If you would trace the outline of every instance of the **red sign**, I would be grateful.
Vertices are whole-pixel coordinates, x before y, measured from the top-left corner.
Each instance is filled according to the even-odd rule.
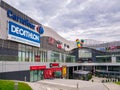
[[[59,68],[53,68],[45,69],[44,72],[44,77],[45,79],[54,78],[54,72],[59,71],[61,72],[62,68],[61,67]]]
[[[59,67],[59,63],[50,63],[50,67]]]
[[[44,78],[46,79],[53,78],[53,73],[52,69],[45,69],[44,72]]]
[[[30,70],[39,70],[46,69],[46,66],[30,66]]]
[[[55,41],[52,37],[49,37],[49,42],[48,40],[49,44],[52,44],[53,45]]]
[[[61,66],[60,68],[52,68],[51,67],[52,71],[56,72],[54,71],[61,71],[62,70]]]
[[[59,49],[62,49],[62,44],[57,44],[57,48]]]
[[[36,62],[40,62],[40,56],[39,55],[35,55],[35,60]]]
[[[120,46],[116,46],[117,49],[120,49]]]

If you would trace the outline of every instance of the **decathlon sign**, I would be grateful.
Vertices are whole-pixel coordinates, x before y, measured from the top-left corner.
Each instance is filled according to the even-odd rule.
[[[11,21],[9,21],[8,24],[8,39],[11,40],[23,43],[28,44],[34,46],[40,47],[40,35],[36,32],[28,29],[15,23]]]

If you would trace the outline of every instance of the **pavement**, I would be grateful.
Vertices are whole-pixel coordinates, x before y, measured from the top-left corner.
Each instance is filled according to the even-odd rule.
[[[32,88],[34,90],[89,90],[87,89],[92,90],[97,90],[95,89],[100,90],[120,90],[120,85],[119,85],[112,83],[101,83],[100,80],[102,79],[97,78],[93,79],[97,81],[91,82],[93,81],[85,81],[79,80],[61,79],[43,80],[36,82],[27,82]]]

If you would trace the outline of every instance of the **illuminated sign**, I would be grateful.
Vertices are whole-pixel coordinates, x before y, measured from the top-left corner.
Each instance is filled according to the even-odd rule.
[[[59,67],[59,63],[50,63],[50,67]]]
[[[28,29],[13,22],[9,21],[8,24],[8,39],[11,40],[23,43],[28,44],[34,46],[40,47],[40,35],[36,32]]]
[[[62,66],[62,77],[66,77],[67,73],[67,66]]]
[[[30,66],[30,70],[39,70],[46,69],[46,66]]]
[[[92,56],[92,54],[91,50],[83,49],[79,49],[78,54],[79,58],[91,58]]]
[[[18,16],[10,10],[7,10],[7,16],[15,21],[16,21],[26,26],[27,26],[32,29],[35,29],[35,25],[33,25],[33,24],[28,21],[30,20],[24,19]]]

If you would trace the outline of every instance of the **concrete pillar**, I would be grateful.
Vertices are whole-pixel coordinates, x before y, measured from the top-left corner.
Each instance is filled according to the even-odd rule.
[[[64,62],[66,62],[66,54],[64,54]]]
[[[84,70],[84,66],[82,66],[82,70]]]
[[[74,65],[73,67],[73,73],[74,71]]]
[[[73,73],[75,70],[74,69],[74,65],[73,68]],[[74,72],[72,76],[74,79]]]
[[[111,56],[112,63],[116,63],[116,56],[114,55]]]
[[[58,62],[62,62],[62,55],[63,54],[59,53],[59,59],[60,61]]]
[[[69,67],[67,67],[67,77],[65,78],[69,79]]]
[[[108,71],[108,66],[106,66],[106,71]]]
[[[95,66],[93,66],[93,74],[94,76],[96,71]]]
[[[51,57],[52,59],[51,54],[52,52],[51,51],[47,51],[47,58],[48,62],[51,62]],[[42,58],[42,51],[41,53],[41,60]]]
[[[77,72],[78,70],[78,65],[77,67]]]

